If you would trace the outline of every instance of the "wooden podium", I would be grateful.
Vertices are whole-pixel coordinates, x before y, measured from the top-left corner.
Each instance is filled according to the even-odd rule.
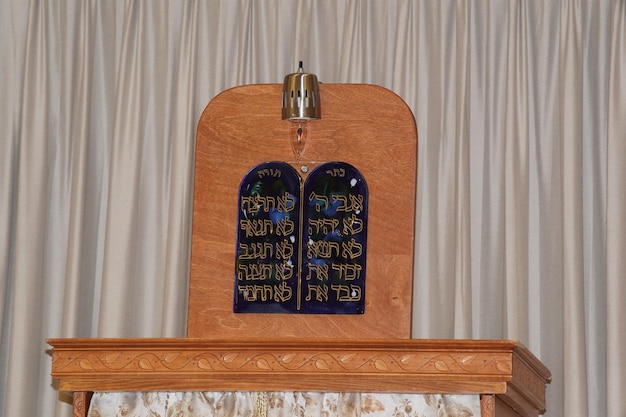
[[[52,339],[48,341],[53,347],[53,377],[59,380],[59,390],[74,392],[75,417],[85,416],[90,393],[94,391],[330,391],[474,394],[481,395],[482,417],[536,416],[545,410],[545,384],[550,380],[550,373],[527,349],[517,343],[509,341],[386,339],[353,340],[339,339],[273,339],[249,341],[235,341],[179,338],[175,339]]]
[[[523,346],[513,341],[487,340],[419,340],[410,338],[417,139],[414,117],[402,99],[384,88],[368,85],[323,84],[320,89],[323,106],[322,120],[310,123],[305,151],[297,161],[289,144],[290,123],[280,119],[281,85],[274,84],[238,87],[221,93],[208,105],[199,122],[196,149],[194,212],[187,338],[131,339],[48,339],[53,349],[52,376],[59,381],[59,390],[74,392],[74,417],[86,417],[92,391],[301,391],[464,394],[480,395],[482,417],[536,416],[545,410],[545,387],[551,378],[549,370]],[[242,314],[233,312],[233,285],[235,276],[238,193],[239,182],[254,165],[267,161],[283,161],[293,166],[303,178],[314,168],[329,160],[343,161],[357,167],[368,181],[369,193],[365,311],[361,314]]]

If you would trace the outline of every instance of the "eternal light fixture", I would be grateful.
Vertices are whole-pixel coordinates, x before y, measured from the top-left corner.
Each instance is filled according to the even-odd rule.
[[[282,119],[292,122],[290,137],[291,145],[297,161],[303,153],[307,137],[307,122],[321,118],[321,101],[319,91],[319,84],[316,75],[304,72],[302,62],[300,61],[297,73],[288,74],[284,79],[282,97]]]

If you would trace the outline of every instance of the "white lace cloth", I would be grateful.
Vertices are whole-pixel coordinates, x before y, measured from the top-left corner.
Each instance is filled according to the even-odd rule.
[[[481,416],[479,395],[402,394],[354,393],[279,392],[109,392],[94,393],[87,417],[262,417],[431,417],[460,417]]]

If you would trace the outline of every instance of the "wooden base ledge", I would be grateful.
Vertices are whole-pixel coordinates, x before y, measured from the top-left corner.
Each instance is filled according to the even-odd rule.
[[[79,392],[112,391],[284,391],[441,393],[446,394],[494,394],[514,409],[532,409],[541,414],[545,409],[545,386],[551,379],[550,371],[521,344],[513,341],[487,340],[347,339],[313,339],[225,340],[179,338],[135,338],[131,339],[48,339],[53,348],[52,376],[59,381],[59,390]]]

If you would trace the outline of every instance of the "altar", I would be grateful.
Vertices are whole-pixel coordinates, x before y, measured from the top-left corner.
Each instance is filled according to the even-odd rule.
[[[279,109],[292,97],[284,83],[241,86],[223,92],[210,102],[199,121],[196,148],[192,243],[187,338],[49,339],[53,354],[52,375],[59,383],[59,390],[73,392],[75,417],[120,415],[233,416],[444,416],[537,416],[545,411],[545,388],[551,377],[548,369],[520,342],[504,340],[437,340],[411,339],[411,308],[413,273],[417,138],[414,116],[400,97],[379,86],[355,84],[320,84],[317,91],[297,90],[298,97],[314,106],[324,103],[321,117],[286,119]]]

